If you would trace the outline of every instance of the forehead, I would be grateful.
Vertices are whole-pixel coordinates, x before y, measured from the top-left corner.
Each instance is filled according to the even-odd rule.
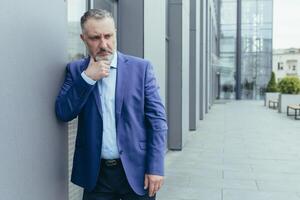
[[[88,34],[103,34],[114,33],[115,31],[115,27],[113,19],[110,18],[98,19],[91,18],[87,20],[84,25],[84,32]]]

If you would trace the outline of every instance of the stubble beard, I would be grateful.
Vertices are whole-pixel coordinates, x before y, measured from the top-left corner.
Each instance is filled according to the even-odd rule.
[[[110,63],[111,63],[114,57],[114,56],[113,52],[112,54],[110,54],[106,56],[98,56],[98,54],[95,58],[96,63],[97,62],[103,60],[105,60],[109,62]]]

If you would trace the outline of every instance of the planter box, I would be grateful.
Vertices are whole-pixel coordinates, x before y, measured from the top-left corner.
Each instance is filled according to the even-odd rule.
[[[267,92],[266,91],[265,96],[264,106],[268,106],[269,100],[278,100],[279,98],[279,94],[281,93],[277,92]]]
[[[300,103],[300,94],[280,94],[279,97],[278,108],[278,112],[280,113],[284,113],[288,112],[286,111],[287,109],[287,105],[296,105],[294,104],[299,105]]]

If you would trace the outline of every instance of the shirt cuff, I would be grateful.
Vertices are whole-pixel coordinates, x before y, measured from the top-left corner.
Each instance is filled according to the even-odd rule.
[[[81,73],[82,78],[88,83],[88,84],[93,85],[97,82],[96,81],[87,76],[84,71]]]

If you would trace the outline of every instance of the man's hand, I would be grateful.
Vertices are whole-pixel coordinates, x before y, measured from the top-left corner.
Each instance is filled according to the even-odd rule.
[[[101,78],[109,76],[109,74],[110,62],[107,60],[103,60],[95,61],[91,56],[90,62],[86,70],[85,69],[85,74],[90,78],[96,81],[101,79]]]
[[[162,186],[164,177],[163,176],[155,175],[145,174],[144,187],[144,189],[150,188],[148,189],[149,193],[150,198],[151,197],[155,195],[155,194],[161,187]]]

